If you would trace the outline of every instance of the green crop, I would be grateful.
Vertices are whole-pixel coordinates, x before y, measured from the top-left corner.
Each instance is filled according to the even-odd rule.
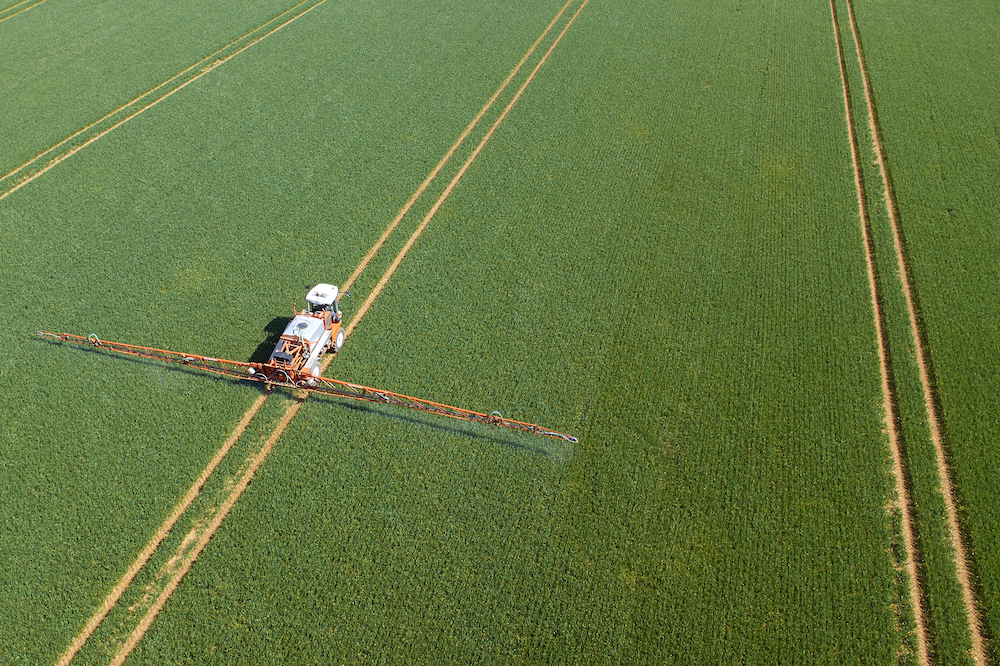
[[[393,275],[327,375],[544,425],[579,436],[578,445],[311,396],[133,653],[128,663],[672,663],[893,663],[910,660],[913,647],[899,556],[873,326],[829,7],[591,0]],[[237,360],[249,359],[314,282],[342,282],[564,3],[428,0],[367,3],[327,0],[295,22],[204,75],[0,201],[0,519],[0,662],[55,663],[260,393],[251,385],[37,340],[39,327]],[[0,24],[0,124],[0,176],[293,6],[274,2],[100,5],[73,0],[42,5]],[[916,211],[941,204],[919,139],[903,129],[926,108],[912,103],[921,88],[902,74],[910,44],[890,31],[868,46],[907,233],[985,607],[992,608],[990,478],[975,450],[988,421],[974,419],[991,381],[986,345],[990,319],[972,316],[988,298],[985,270],[994,261],[977,220],[987,219],[993,195],[978,199],[959,239],[918,218]],[[73,663],[108,663],[191,535],[211,516],[290,402],[277,391]],[[924,555],[935,655],[941,662],[961,659],[962,632],[943,625],[956,617],[935,501],[897,298],[886,302]],[[349,320],[581,2],[576,1],[396,230],[341,304]],[[982,178],[986,140],[947,167]],[[879,35],[883,9],[860,4],[862,31]],[[891,276],[885,231],[876,236],[880,276]],[[967,348],[949,342],[974,333]]]
[[[949,15],[963,17],[957,22],[920,2],[906,2],[889,12],[873,3],[857,2],[857,15],[876,102],[912,281],[927,347],[946,451],[967,552],[970,556],[977,603],[986,639],[997,636],[1000,607],[1000,562],[996,556],[998,531],[995,496],[1000,482],[990,461],[994,452],[990,424],[996,421],[991,342],[997,322],[993,281],[999,263],[992,249],[990,222],[1000,208],[993,175],[997,168],[995,142],[982,128],[996,124],[998,113],[992,82],[978,76],[997,61],[983,36],[1000,25],[997,9],[960,1],[946,5]],[[901,389],[900,406],[909,432],[913,483],[924,551],[929,613],[939,642],[937,658],[940,663],[966,663],[969,646],[968,626],[954,574],[954,558],[947,533],[934,453],[926,434],[926,418],[912,360],[904,311],[896,315],[897,353]],[[888,239],[884,242],[889,295],[896,289],[896,271]]]

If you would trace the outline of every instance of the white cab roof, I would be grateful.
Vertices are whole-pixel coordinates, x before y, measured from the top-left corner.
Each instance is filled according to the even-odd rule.
[[[333,305],[339,294],[338,286],[322,283],[315,286],[307,295],[306,299],[310,304],[324,306]]]

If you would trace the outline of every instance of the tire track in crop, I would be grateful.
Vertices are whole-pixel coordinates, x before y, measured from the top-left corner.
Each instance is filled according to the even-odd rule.
[[[15,4],[0,11],[0,23],[1,23],[41,4],[47,0],[38,0],[26,7],[24,7],[5,16],[2,15],[30,2],[33,0],[24,0]]]
[[[880,292],[874,264],[874,254],[859,156],[858,142],[855,134],[847,76],[836,11],[835,0],[830,0],[831,14],[839,64],[845,112],[865,255],[868,280],[875,326],[885,421],[893,463],[893,473],[897,498],[895,504],[900,513],[911,607],[916,625],[918,662],[923,666],[929,666],[929,643],[926,622],[923,610],[924,600],[918,572],[916,542],[912,502],[909,496],[908,476],[903,456],[896,396],[894,383],[889,366],[888,344],[884,328],[883,315]]]
[[[294,403],[288,408],[260,451],[253,457],[240,480],[198,539],[197,543],[184,558],[169,581],[127,641],[123,644],[111,662],[115,666],[122,664],[144,635],[199,555],[204,549],[226,516],[249,484],[253,477],[306,399],[308,393],[298,395]],[[346,327],[347,336],[354,330],[374,301],[382,291],[403,259],[458,183],[513,107],[589,1],[584,0],[574,14],[473,152],[450,182],[379,281],[378,285]],[[362,262],[365,266],[384,241],[382,237],[375,248]],[[548,31],[573,0],[569,0],[547,29]],[[327,369],[334,357],[328,357],[323,363],[323,371]],[[398,223],[397,219],[390,226],[390,232]],[[436,176],[442,164],[431,173]],[[404,208],[409,209],[416,196]],[[424,189],[430,181],[425,181],[420,190]],[[356,270],[352,278],[361,272]],[[531,48],[536,47],[541,38]],[[455,151],[450,150],[448,157]],[[510,76],[503,86],[509,82]]]
[[[46,167],[25,177],[5,192],[0,193],[0,200],[41,175],[65,159],[199,78],[208,72],[288,25],[324,2],[320,0],[305,10],[243,45],[237,50],[222,58],[217,57],[312,0],[304,0],[297,4],[126,104],[67,138],[1,178],[0,182],[11,178],[61,147],[124,110],[128,109],[173,82],[203,65],[197,74],[68,152],[49,161]],[[97,628],[119,601],[138,573],[153,555],[187,509],[216,468],[242,434],[268,397],[266,393],[261,395],[245,413],[234,430],[154,535],[79,634],[75,637],[57,663],[60,666],[68,665]],[[206,65],[212,58],[218,58]]]
[[[111,662],[112,666],[120,666],[142,638],[190,568],[197,557],[204,549],[227,515],[249,484],[257,470],[270,453],[275,443],[305,401],[305,395],[300,395],[286,411],[276,427],[263,446],[252,458],[248,467],[233,490],[223,503],[207,527],[201,534],[196,544],[182,561],[166,586],[125,643],[114,656]]]
[[[576,0],[568,0],[509,74],[492,96],[414,193],[370,250],[348,279],[342,286],[343,291],[347,291],[364,270],[414,204],[461,145],[512,80],[566,10]]]
[[[233,485],[227,482],[226,487],[232,486],[228,495],[212,516],[202,516],[158,574],[157,579],[170,575],[169,579],[130,636],[119,648],[113,659],[112,664],[122,664],[151,625],[162,608],[208,543],[304,402],[307,395],[299,394],[287,409],[261,449],[249,457],[241,469],[239,481]],[[572,3],[578,0],[567,1],[483,108],[410,199],[345,283],[345,290],[359,276],[419,197],[434,179]],[[532,71],[510,102],[426,216],[419,228],[410,238],[406,246],[380,281],[377,293],[366,301],[367,307],[353,318],[345,331],[353,331],[378,294],[382,291],[398,265],[506,116],[589,0],[585,0]],[[68,664],[129,586],[137,573],[148,560],[190,504],[188,500],[177,507],[158,532],[159,538],[154,538],[116,587],[81,635],[76,638],[59,665]],[[212,461],[221,461],[267,398],[265,393],[243,417],[223,448]],[[185,497],[193,499],[218,463],[214,463],[205,470]],[[144,606],[155,590],[151,587],[137,606]],[[328,357],[322,365],[325,372],[334,357]]]
[[[0,201],[49,171],[56,166],[119,127],[158,104],[220,66],[308,13],[327,0],[302,0],[297,4],[151,89],[44,151],[0,178],[0,185],[6,181],[6,190],[0,190]],[[310,2],[307,8],[260,35],[255,35]],[[139,106],[147,98],[152,99]],[[121,114],[128,114],[118,120]],[[104,127],[110,121],[110,126]]]
[[[459,170],[395,258],[346,329],[346,335],[350,335],[384,288],[406,255],[458,183],[519,99],[532,80],[584,8],[590,0],[584,0],[567,24],[521,86],[515,95]]]
[[[0,15],[11,11],[27,3],[31,2],[31,0],[21,0],[17,2],[10,6],[0,9]]]
[[[881,176],[887,215],[891,226],[899,276],[905,298],[910,328],[923,395],[928,424],[935,451],[939,480],[939,489],[944,499],[950,537],[956,561],[956,574],[960,584],[972,643],[972,656],[977,665],[986,666],[985,644],[981,631],[980,621],[970,574],[969,558],[965,548],[944,444],[940,426],[940,418],[934,397],[936,390],[931,379],[927,339],[917,316],[917,305],[912,285],[911,272],[906,259],[900,228],[897,203],[891,185],[871,90],[871,86],[857,28],[852,0],[845,0],[852,35],[861,76],[875,158]]]
[[[80,633],[75,637],[66,651],[57,662],[58,666],[67,666],[120,599],[138,573],[145,565],[193,501],[216,468],[246,429],[267,398],[267,393],[262,393],[242,417],[237,426],[218,451],[165,521],[161,525],[132,565],[107,596],[98,611],[93,615]]]

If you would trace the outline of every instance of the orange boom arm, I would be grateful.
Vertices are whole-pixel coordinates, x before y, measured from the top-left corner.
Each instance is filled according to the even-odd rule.
[[[517,430],[533,434],[561,439],[577,444],[578,438],[529,423],[503,418],[498,411],[486,414],[416,398],[384,390],[327,378],[270,363],[249,363],[176,352],[101,340],[95,334],[87,337],[64,333],[37,331],[38,336],[51,340],[92,346],[105,351],[182,364],[194,368],[239,379],[305,390],[332,396],[395,405],[442,416]]]

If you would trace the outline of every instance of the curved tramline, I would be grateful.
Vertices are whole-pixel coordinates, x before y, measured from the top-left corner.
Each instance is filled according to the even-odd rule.
[[[328,351],[336,353],[341,349],[345,338],[344,330],[341,326],[342,314],[338,307],[339,290],[335,285],[319,284],[307,294],[308,307],[297,313],[286,327],[267,362],[242,362],[102,340],[97,335],[83,336],[39,330],[36,335],[50,340],[87,345],[109,352],[183,364],[189,367],[238,379],[303,390],[343,398],[389,404],[452,418],[506,428],[577,443],[578,438],[530,423],[505,418],[497,411],[486,414],[389,391],[321,376],[320,358]]]

